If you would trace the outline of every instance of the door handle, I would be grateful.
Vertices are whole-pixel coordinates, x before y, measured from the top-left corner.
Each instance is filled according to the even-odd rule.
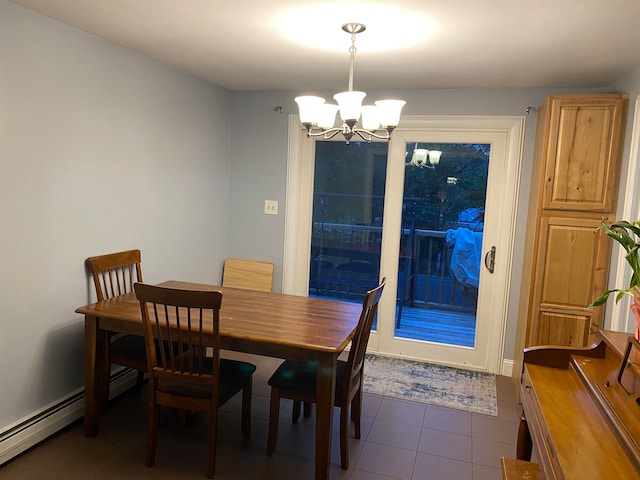
[[[496,247],[492,246],[490,250],[486,253],[484,260],[485,266],[489,272],[493,274],[494,273],[495,261]]]

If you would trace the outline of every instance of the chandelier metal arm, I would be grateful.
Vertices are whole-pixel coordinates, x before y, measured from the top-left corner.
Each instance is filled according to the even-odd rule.
[[[405,162],[405,166],[411,166],[420,168],[424,168],[435,169],[435,166],[430,164],[414,162],[415,161]]]
[[[341,127],[336,127],[329,129],[324,129],[314,130],[315,127],[307,127],[307,138],[323,136],[322,137],[326,140],[333,138],[336,134],[341,133],[344,129]]]
[[[377,133],[374,131],[360,128],[356,128],[345,123],[340,127],[336,127],[329,129],[320,129],[311,125],[305,125],[308,138],[322,136],[324,140],[329,140],[339,133],[342,133],[348,144],[356,133],[360,138],[369,143],[375,138],[383,140],[389,140],[394,127],[387,127],[384,133]]]
[[[373,131],[368,130],[364,129],[359,129],[358,128],[354,129],[355,134],[356,133],[367,142],[372,142],[372,137],[383,140],[389,140],[392,132],[394,128],[387,128],[385,134],[379,134]],[[370,136],[367,138],[363,135]]]

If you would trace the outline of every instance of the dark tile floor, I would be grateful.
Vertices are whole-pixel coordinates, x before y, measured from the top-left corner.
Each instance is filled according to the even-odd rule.
[[[498,392],[498,416],[494,417],[368,394],[364,396],[362,440],[349,439],[351,469],[345,471],[340,468],[337,416],[336,409],[332,447],[331,479],[351,480],[500,480],[499,457],[514,457],[519,411],[511,378],[498,376],[497,380]],[[111,402],[101,421],[99,436],[90,439],[83,436],[81,423],[74,424],[0,468],[0,476],[3,480],[32,479],[44,480],[107,479],[205,479],[208,440],[206,416],[191,415],[186,424],[181,424],[173,412],[163,413],[161,420],[156,465],[150,469],[144,466],[146,435],[146,386],[141,390],[128,392]],[[290,418],[291,404],[282,402],[281,424],[276,452],[270,459],[265,453],[268,418],[269,388],[266,382],[279,360],[250,356],[249,360],[258,366],[254,381],[252,412],[252,438],[244,443],[240,434],[239,397],[221,408],[216,476],[218,480],[273,479],[312,479],[314,470],[314,418],[292,425]]]

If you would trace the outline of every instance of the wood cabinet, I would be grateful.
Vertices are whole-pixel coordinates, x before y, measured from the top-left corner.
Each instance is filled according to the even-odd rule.
[[[610,239],[597,228],[603,218],[606,222],[613,221],[617,197],[620,169],[620,160],[628,98],[627,94],[579,94],[575,95],[551,95],[538,110],[538,119],[532,176],[518,323],[515,346],[514,375],[519,378],[522,365],[522,350],[524,346],[545,345],[587,346],[592,343],[603,319],[603,308],[593,309],[586,308],[607,286],[611,246]]]

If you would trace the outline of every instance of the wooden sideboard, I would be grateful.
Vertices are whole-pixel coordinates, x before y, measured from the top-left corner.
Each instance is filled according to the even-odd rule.
[[[599,331],[597,344],[584,348],[532,346],[524,351],[524,366],[520,389],[520,393],[524,414],[518,437],[518,460],[530,461],[532,457],[538,464],[541,478],[574,480],[631,479],[640,478],[640,344],[634,343],[626,333]]]

